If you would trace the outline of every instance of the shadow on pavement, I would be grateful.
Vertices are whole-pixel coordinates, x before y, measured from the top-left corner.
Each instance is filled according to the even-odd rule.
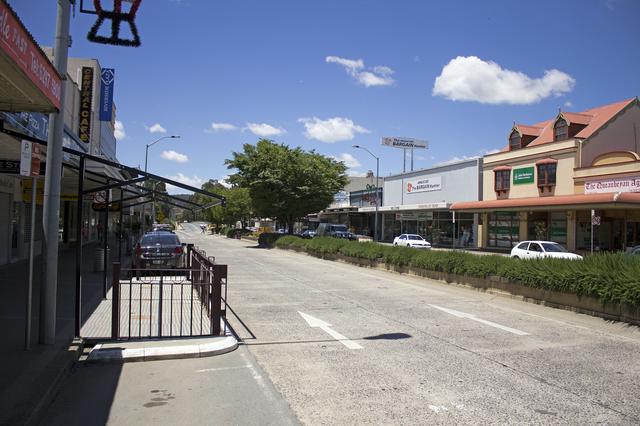
[[[413,337],[411,335],[404,333],[384,333],[386,334],[381,334],[373,336],[370,336],[362,338],[364,340],[396,340],[409,338]]]
[[[64,386],[59,392],[50,406],[46,409],[42,418],[41,425],[106,425],[108,421],[123,367],[123,363],[91,363],[79,362],[74,367],[65,381]]]

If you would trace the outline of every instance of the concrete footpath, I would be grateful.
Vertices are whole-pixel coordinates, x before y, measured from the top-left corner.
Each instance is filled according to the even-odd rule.
[[[124,342],[109,342],[96,344],[88,354],[87,361],[116,362],[148,361],[205,357],[219,355],[233,351],[238,347],[238,342],[228,328],[225,336],[213,337],[184,338],[171,340],[159,339]]]

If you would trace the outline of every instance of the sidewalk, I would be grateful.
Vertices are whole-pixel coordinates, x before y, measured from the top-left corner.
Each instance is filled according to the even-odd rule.
[[[47,402],[56,386],[79,355],[82,349],[78,341],[73,347],[75,290],[75,251],[71,248],[59,250],[57,303],[56,341],[54,345],[38,345],[40,293],[40,271],[43,266],[39,257],[34,260],[34,275],[32,309],[31,352],[24,351],[24,335],[27,285],[28,275],[28,262],[22,261],[0,267],[1,284],[0,289],[0,324],[5,331],[0,349],[0,382],[3,386],[0,390],[0,425],[9,424],[24,424],[36,418],[41,405]],[[94,251],[100,246],[96,243],[91,243],[84,246],[83,260],[82,315],[84,323],[102,300],[102,272],[93,272]],[[111,243],[111,259],[117,259],[117,244]]]

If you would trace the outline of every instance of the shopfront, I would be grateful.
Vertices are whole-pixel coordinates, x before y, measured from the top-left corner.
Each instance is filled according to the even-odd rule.
[[[449,210],[451,203],[462,200],[478,200],[480,196],[480,169],[482,160],[474,159],[386,177],[384,181],[385,202],[379,210],[381,226],[381,241],[391,242],[397,236],[404,233],[419,234],[437,247],[475,247],[477,243],[477,215],[464,213],[455,213]],[[368,206],[359,208],[359,213],[365,213],[371,217],[375,214],[375,207]]]

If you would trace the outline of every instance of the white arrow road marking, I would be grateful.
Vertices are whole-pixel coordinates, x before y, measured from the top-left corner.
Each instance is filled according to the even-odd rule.
[[[339,341],[349,349],[362,349],[362,346],[354,342],[341,334],[330,328],[331,324],[302,312],[298,311],[299,314],[303,317],[310,327],[319,328],[331,336],[335,339]]]
[[[446,308],[439,306],[430,304],[429,306],[458,317],[472,320],[486,325],[500,329],[514,334],[523,336],[530,334],[513,328],[512,328],[486,320],[481,319],[472,314],[469,314],[451,309]]]

